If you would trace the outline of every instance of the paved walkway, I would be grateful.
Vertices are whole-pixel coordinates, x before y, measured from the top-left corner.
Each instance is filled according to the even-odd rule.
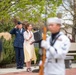
[[[26,67],[23,68],[25,69],[17,69],[14,67],[12,68],[0,68],[0,75],[4,75],[8,73],[17,73],[20,72],[18,73],[22,72],[26,72]],[[33,65],[32,70],[39,69],[39,67],[38,66],[34,66]]]
[[[76,68],[71,68],[73,69],[67,69],[66,71],[66,75],[76,75]]]
[[[30,73],[26,72],[26,67],[23,69],[16,69],[15,67],[13,68],[6,68],[2,69],[1,67],[0,71],[0,75],[40,75],[37,73],[30,72],[32,73]],[[72,64],[72,68],[70,69],[66,69],[66,75],[76,75],[76,64]],[[38,69],[39,67],[38,66],[34,67],[33,65],[32,70]]]
[[[1,75],[40,75],[37,73],[30,73],[23,71],[21,72],[15,72],[3,74],[0,74]],[[66,71],[66,75],[76,75],[76,68],[72,68],[74,69],[67,69]]]

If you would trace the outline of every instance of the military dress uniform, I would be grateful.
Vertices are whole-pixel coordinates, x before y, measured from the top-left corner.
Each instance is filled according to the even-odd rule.
[[[23,68],[24,61],[24,57],[23,46],[24,39],[23,34],[25,30],[23,28],[20,30],[17,28],[13,28],[10,32],[10,34],[14,34],[15,36],[14,45],[13,43],[16,55],[16,58],[17,68]]]
[[[52,41],[52,35],[48,37],[46,41],[42,41],[42,48],[43,46],[46,50],[47,48],[46,53],[46,59],[44,67],[44,75],[65,75],[65,64],[64,60],[66,56],[66,55],[68,52],[70,45],[70,41],[68,37],[61,32],[59,32]]]

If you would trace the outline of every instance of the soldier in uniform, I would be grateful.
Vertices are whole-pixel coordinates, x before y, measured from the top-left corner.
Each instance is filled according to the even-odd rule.
[[[25,30],[22,28],[22,24],[19,20],[17,24],[15,27],[16,28],[13,28],[10,32],[10,34],[14,34],[15,35],[14,46],[16,57],[17,69],[23,69],[24,61],[24,56],[23,45],[24,39],[23,34]]]
[[[47,21],[48,29],[49,29],[51,33],[50,37],[49,35],[47,39],[42,41],[41,43],[41,47],[45,48],[46,50],[46,59],[44,67],[44,75],[65,75],[65,64],[64,60],[66,56],[66,55],[68,52],[70,46],[70,42],[69,38],[60,31],[62,23],[61,24],[61,19],[60,19],[56,17],[52,18],[48,18]]]

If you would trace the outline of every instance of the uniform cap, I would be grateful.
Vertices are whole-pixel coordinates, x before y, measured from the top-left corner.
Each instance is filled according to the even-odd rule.
[[[17,23],[18,25],[22,24],[19,20]]]
[[[62,25],[62,22],[60,18],[55,17],[53,18],[48,18],[47,21],[47,25],[51,24],[52,23],[56,23]]]

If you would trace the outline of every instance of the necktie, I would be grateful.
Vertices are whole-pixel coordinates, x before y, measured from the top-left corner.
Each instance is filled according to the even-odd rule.
[[[22,33],[22,29],[18,30],[21,32],[19,33]]]

